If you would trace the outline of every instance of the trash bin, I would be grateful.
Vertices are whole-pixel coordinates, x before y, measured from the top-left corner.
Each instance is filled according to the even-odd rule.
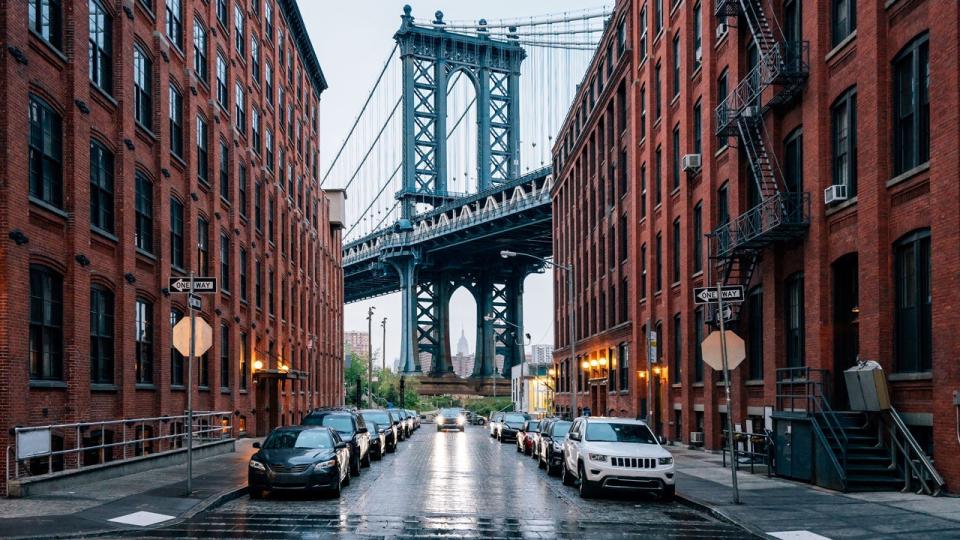
[[[871,360],[862,362],[844,372],[845,381],[849,398],[851,410],[860,411],[877,411],[886,410],[891,407],[886,377],[880,364]]]

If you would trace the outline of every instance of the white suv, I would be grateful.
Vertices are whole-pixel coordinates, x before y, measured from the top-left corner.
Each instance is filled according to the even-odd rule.
[[[579,490],[582,497],[590,497],[602,488],[659,492],[666,501],[672,499],[675,493],[674,457],[661,445],[644,421],[621,418],[593,417],[582,417],[575,420],[563,444],[562,480],[565,485],[572,485],[579,480]]]

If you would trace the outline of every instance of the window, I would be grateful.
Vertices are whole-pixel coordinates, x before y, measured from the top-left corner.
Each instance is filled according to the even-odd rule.
[[[220,238],[220,278],[221,284],[220,286],[223,291],[229,291],[231,287],[230,284],[230,258],[231,254],[230,245],[230,238],[227,233],[221,233]]]
[[[151,131],[152,127],[152,63],[146,53],[141,49],[139,45],[134,45],[134,98],[135,120],[145,128]]]
[[[272,269],[268,271],[267,277],[268,297],[268,302],[269,314],[274,317],[275,313],[275,282],[274,273]]]
[[[908,234],[897,242],[894,247],[896,300],[895,323],[895,337],[896,371],[901,372],[929,372],[932,366],[932,330],[931,267],[931,239],[929,229],[924,229]]]
[[[276,200],[272,197],[268,197],[267,204],[267,235],[269,243],[275,243],[275,229],[274,225],[275,207],[274,201]]]
[[[851,89],[843,94],[834,104],[831,108],[832,162],[832,180],[834,185],[847,185],[848,196],[852,198],[856,195],[856,89]]]
[[[197,359],[198,387],[202,389],[209,389],[209,358],[208,360],[209,349],[208,352],[204,354]]]
[[[114,300],[111,292],[100,286],[92,286],[90,296],[90,354],[91,384],[112,384],[114,380],[114,334],[113,330],[114,312]]]
[[[234,18],[235,40],[236,51],[242,58],[245,54],[245,50],[244,21],[244,17],[241,5],[234,5]]]
[[[702,61],[702,8],[701,3],[698,2],[693,9],[693,37],[694,41],[693,45],[694,51],[694,70],[699,69]]]
[[[253,80],[259,83],[260,79],[260,48],[259,43],[255,36],[251,35],[251,44],[250,48],[251,56],[251,76]]]
[[[672,94],[674,97],[679,96],[681,83],[681,73],[680,34],[678,31],[673,38],[672,49],[673,57],[672,55],[673,86],[673,90]]]
[[[48,267],[37,265],[30,265],[30,380],[62,380],[63,330],[63,279],[61,275]]]
[[[89,47],[88,54],[90,79],[93,84],[108,94],[112,94],[112,19],[100,0],[89,0],[88,4],[89,12],[88,26],[89,34]]]
[[[194,70],[198,78],[202,81],[206,82],[208,78],[207,49],[208,38],[206,29],[198,19],[195,18],[193,28]]]
[[[802,41],[802,15],[801,0],[785,0],[784,5],[784,25],[783,32],[785,41],[789,44]]]
[[[235,107],[236,121],[235,125],[237,129],[242,135],[246,135],[246,117],[245,104],[244,91],[240,82],[238,80],[235,84]]]
[[[681,259],[680,255],[681,251],[681,230],[679,217],[673,221],[672,273],[672,282],[676,283],[680,281],[681,270],[680,265]]]
[[[197,270],[200,274],[205,276],[209,275],[209,226],[206,219],[198,217],[197,236]]]
[[[29,121],[30,125],[29,146],[29,196],[57,207],[63,207],[62,123],[61,117],[43,100],[31,94],[29,105]]]
[[[856,29],[856,0],[831,0],[832,5],[831,8],[832,24],[831,28],[832,40],[832,45],[836,46],[848,36]]]
[[[626,22],[625,18],[621,18],[617,28],[617,53],[618,57],[623,54],[625,49],[626,39]],[[608,64],[608,69],[612,69],[612,65]]]
[[[894,174],[898,175],[929,161],[929,77],[928,37],[926,33],[909,43],[894,60]]]
[[[242,163],[238,165],[238,196],[239,212],[242,217],[246,218],[247,214],[247,206],[248,202],[247,195],[247,169]]]
[[[265,88],[264,97],[267,103],[273,103],[273,69],[271,64],[269,61],[265,61],[264,70],[264,84]]]
[[[30,29],[57,49],[61,49],[62,45],[62,26],[63,22],[62,5],[62,0],[29,0],[28,15],[29,30]]]
[[[655,119],[658,120],[661,118],[662,108],[662,101],[661,103],[662,90],[661,65],[659,61],[655,67]]]
[[[242,392],[248,389],[248,376],[249,368],[248,364],[249,352],[248,337],[246,333],[241,332],[240,337],[239,388]]]
[[[265,33],[269,40],[273,38],[274,25],[273,24],[273,4],[272,0],[265,0],[264,5],[264,12]]]
[[[726,225],[730,220],[728,201],[728,184],[725,182],[718,190],[717,200],[718,216],[718,225]]]
[[[702,100],[698,100],[695,104],[693,110],[693,154],[702,154]]]
[[[673,364],[671,372],[671,379],[674,384],[680,384],[682,380],[682,345],[681,332],[682,328],[681,315],[678,313],[673,316],[673,326],[672,330],[673,336]]]
[[[724,115],[728,114],[726,107],[725,101],[728,96],[728,70],[724,68],[717,80],[717,102],[719,105],[718,109],[720,109]],[[727,136],[722,134],[718,136],[718,143],[721,148],[728,146],[728,140]]]
[[[646,165],[645,163],[640,166],[640,218],[641,220],[645,218],[647,213],[647,209],[646,172]]]
[[[248,269],[247,252],[242,246],[239,251],[239,268],[240,290],[240,296],[241,300],[246,301],[248,297]]]
[[[184,386],[184,369],[185,359],[171,343],[171,386],[178,387]],[[183,318],[184,314],[176,308],[172,308],[170,314],[170,321],[171,329]]]
[[[153,339],[152,304],[142,298],[137,298],[135,305],[135,318],[136,370],[136,384],[153,384],[153,351],[152,347]]]
[[[171,197],[170,204],[170,209],[171,219],[170,223],[171,231],[171,265],[176,268],[184,268],[185,259],[184,250],[185,245],[184,240],[184,205],[178,200]]]
[[[799,272],[787,278],[785,285],[785,300],[784,304],[786,309],[785,323],[787,367],[801,367],[805,365],[804,346],[804,307],[803,274]]]
[[[228,0],[217,0],[216,5],[216,14],[218,22],[225,28],[228,28],[228,14],[229,10],[228,5]]]
[[[647,8],[645,5],[641,10],[639,16],[639,31],[640,35],[638,47],[639,56],[638,57],[641,61],[646,58],[647,54],[648,31],[647,16]]]
[[[252,143],[254,151],[259,155],[261,154],[262,150],[261,128],[260,121],[260,115],[259,110],[255,107],[251,107],[251,127]]]
[[[654,0],[654,11],[655,31],[655,35],[659,33],[663,28],[663,0]]]
[[[763,342],[764,332],[763,309],[763,292],[761,287],[755,287],[748,294],[747,303],[748,329],[747,334],[748,380],[763,380]]]
[[[272,131],[268,128],[265,131],[264,143],[265,149],[265,167],[272,172],[274,164],[273,135]]]
[[[173,84],[169,84],[169,110],[170,150],[174,155],[183,158],[183,142],[184,138],[183,129],[183,100],[182,95]]]
[[[701,345],[705,337],[704,334],[704,309],[701,307],[695,310],[695,340],[691,345],[695,351],[694,368],[694,383],[703,383],[704,367]]]
[[[784,144],[784,174],[785,186],[788,192],[795,193],[800,193],[803,189],[803,172],[802,167],[803,163],[803,141],[801,128],[797,128],[789,135]]]
[[[220,384],[221,390],[229,390],[230,384],[229,378],[231,370],[230,361],[230,336],[229,327],[225,324],[221,324],[220,341]]]
[[[681,180],[680,135],[680,128],[678,123],[673,129],[672,138],[672,173],[672,185],[673,183],[672,189],[675,190],[679,189]]]
[[[628,117],[627,112],[626,89],[625,83],[621,83],[617,91],[617,130],[619,134],[626,130]],[[613,143],[611,136],[611,143]]]
[[[639,119],[639,139],[642,140],[646,137],[646,90],[645,85],[641,85],[639,93],[640,121]]]
[[[153,253],[153,186],[149,179],[138,171],[135,176],[135,212],[136,216],[135,229],[135,244],[136,248],[147,253]]]
[[[698,202],[695,206],[693,212],[693,235],[692,264],[694,273],[700,273],[703,269],[703,235],[702,202]]]
[[[619,238],[620,260],[626,263],[628,256],[628,231],[627,227],[628,222],[626,214],[620,216],[619,227]]]
[[[179,49],[183,50],[183,41],[184,37],[183,24],[182,0],[166,0],[166,33],[171,42]]]
[[[221,139],[219,143],[219,189],[220,197],[226,201],[230,201],[230,188],[229,165],[229,147],[227,142]]]
[[[254,268],[255,274],[254,278],[255,280],[255,304],[258,309],[262,309],[263,305],[262,301],[263,297],[262,281],[263,275],[262,263],[260,259],[256,259]]]
[[[662,234],[658,232],[656,236],[655,253],[655,289],[658,293],[662,288]]]
[[[110,233],[114,231],[114,166],[113,155],[101,144],[93,139],[90,144],[90,216],[91,226]]]
[[[216,61],[217,81],[217,99],[218,103],[223,110],[227,110],[229,106],[228,89],[228,67],[225,58],[218,52]]]
[[[259,181],[255,183],[254,196],[254,201],[255,227],[257,231],[261,231],[263,223],[262,198],[262,185]]]
[[[662,148],[658,146],[655,153],[655,205],[660,205],[662,202]]]
[[[622,391],[626,391],[629,387],[630,374],[629,359],[629,347],[627,343],[620,343],[618,346],[619,372],[618,376],[619,382],[619,389]]]

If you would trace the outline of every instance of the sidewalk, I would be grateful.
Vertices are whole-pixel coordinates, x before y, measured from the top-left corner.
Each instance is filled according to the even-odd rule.
[[[960,539],[960,498],[943,496],[937,497],[895,492],[842,493],[780,478],[768,478],[765,472],[752,473],[741,468],[738,477],[742,505],[732,504],[732,480],[729,468],[722,468],[721,455],[671,446],[676,462],[678,495],[696,504],[707,507],[716,513],[758,534],[780,539],[852,539],[913,538],[926,540],[937,539]]]
[[[193,495],[184,497],[186,486],[186,464],[165,467],[126,476],[90,483],[80,488],[20,499],[0,499],[0,538],[53,538],[69,536],[87,536],[113,531],[133,530],[158,523],[169,524],[189,517],[216,503],[241,493],[246,485],[246,467],[249,457],[255,451],[252,447],[253,439],[237,440],[237,451],[194,461]]]

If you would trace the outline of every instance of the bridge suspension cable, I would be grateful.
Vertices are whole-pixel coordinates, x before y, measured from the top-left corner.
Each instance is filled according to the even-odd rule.
[[[515,27],[519,28],[569,22],[582,21],[609,17],[612,12],[612,6],[605,5],[598,8],[594,8],[578,12],[568,12],[547,15],[536,18],[502,19],[492,23],[481,25],[479,20],[475,21],[463,20],[452,20],[448,22],[440,23],[431,22],[424,24],[431,26],[448,30],[470,30],[506,28]]]

